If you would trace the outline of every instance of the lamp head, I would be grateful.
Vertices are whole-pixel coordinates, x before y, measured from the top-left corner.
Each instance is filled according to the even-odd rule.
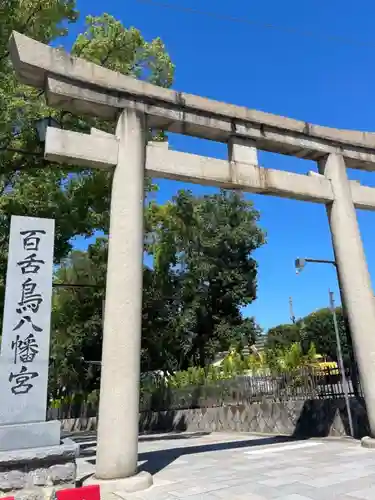
[[[302,271],[306,264],[306,260],[302,258],[298,258],[295,260],[295,264],[296,274],[298,274]]]

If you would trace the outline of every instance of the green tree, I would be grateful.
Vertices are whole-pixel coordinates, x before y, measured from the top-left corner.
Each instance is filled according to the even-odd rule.
[[[327,356],[334,360],[337,360],[337,345],[332,313],[329,308],[324,308],[310,314],[305,317],[300,319],[294,324],[279,325],[269,330],[266,347],[269,349],[282,349],[287,348],[296,342],[301,342],[305,353],[306,353],[312,343],[314,344],[317,352],[322,355]],[[336,312],[343,355],[345,365],[350,367],[352,354],[350,344],[348,343],[347,330],[341,307],[337,307]]]
[[[276,349],[280,348],[282,349],[288,347],[292,344],[300,341],[300,330],[299,325],[295,324],[282,324],[272,328],[268,330],[266,343],[265,346],[266,349]]]
[[[48,43],[57,37],[66,35],[66,29],[61,26],[67,22],[74,22],[77,17],[74,1],[50,0],[9,0],[1,3],[0,20],[0,309],[2,313],[3,292],[10,214],[25,214],[45,216],[56,215],[58,220],[62,214],[68,214],[66,207],[68,197],[74,197],[74,185],[65,193],[61,190],[60,181],[63,177],[62,171],[51,169],[46,170],[47,165],[41,155],[41,149],[32,125],[33,121],[48,113],[43,96],[40,92],[20,84],[15,77],[9,57],[8,40],[12,30],[17,30],[41,41]],[[68,240],[75,232],[70,230],[66,235],[66,229],[70,222],[67,216],[64,224],[57,233],[56,255],[58,259],[68,248]],[[81,214],[79,221],[72,213],[73,223],[78,225],[77,232],[84,232],[87,228],[87,218]],[[17,153],[15,149],[31,152],[35,151],[36,155]]]
[[[8,51],[8,39],[13,29],[45,43],[49,43],[66,34],[68,25],[78,18],[74,0],[6,0],[0,13],[0,311],[2,308],[10,215],[27,215],[54,218],[56,222],[55,251],[56,262],[68,254],[72,247],[72,239],[77,235],[91,235],[97,230],[108,232],[111,174],[95,170],[81,170],[73,167],[57,166],[43,159],[42,149],[34,129],[35,120],[51,115],[65,128],[75,130],[87,130],[94,125],[106,131],[113,131],[113,124],[77,116],[49,108],[45,103],[44,93],[19,83],[14,74]],[[97,17],[89,16],[86,20],[86,30],[78,36],[72,47],[72,53],[112,69],[164,86],[172,85],[174,67],[159,37],[148,43],[137,29],[124,27],[118,20],[107,14]]]
[[[66,388],[75,392],[86,394],[99,388],[100,365],[89,363],[101,360],[103,306],[105,283],[107,248],[107,240],[99,237],[94,244],[89,246],[88,252],[74,251],[61,264],[55,275],[55,281],[65,286],[55,288],[53,297],[52,320],[52,331],[50,379],[50,389],[55,398],[60,395],[61,389]],[[88,285],[78,287],[73,285]]]
[[[200,197],[194,197],[190,191],[180,191],[174,199],[162,207],[155,206],[151,214],[153,229],[148,238],[147,250],[154,258],[154,273],[155,287],[162,291],[163,297],[173,297],[173,309],[179,312],[166,319],[167,323],[166,329],[173,338],[177,339],[180,352],[179,360],[175,369],[181,370],[192,364],[203,366],[209,362],[217,351],[224,350],[237,342],[254,342],[257,330],[251,321],[244,322],[241,313],[241,307],[248,305],[256,298],[257,265],[252,255],[255,250],[264,243],[264,234],[257,224],[259,215],[250,202],[245,200],[242,195],[234,192],[222,191],[218,194]]]
[[[144,269],[142,349],[141,363],[143,371],[162,369],[173,373],[196,364],[203,366],[210,361],[216,352],[232,347],[239,348],[253,343],[259,330],[253,318],[242,319],[240,308],[254,300],[256,291],[256,264],[250,253],[264,241],[264,235],[257,225],[258,214],[250,203],[237,194],[226,192],[211,196],[195,197],[189,192],[180,192],[172,201],[162,206],[151,203],[145,214],[146,223],[145,248],[154,259],[154,265]],[[53,386],[69,385],[83,390],[96,388],[98,381],[95,366],[88,373],[88,366],[82,361],[101,361],[102,328],[100,311],[105,279],[107,243],[104,239],[91,246],[87,252],[74,252],[57,273],[56,279],[66,282],[84,283],[95,273],[97,289],[79,288],[75,290],[56,289],[54,304],[54,341],[52,349],[56,367]],[[57,370],[61,363],[65,363],[65,371]],[[66,373],[66,378],[62,381],[60,373]],[[67,357],[66,352],[72,352],[72,358]]]
[[[337,361],[337,345],[332,312],[329,308],[324,308],[310,314],[303,319],[305,327],[305,333],[307,341],[314,342],[318,353],[324,355],[328,356],[332,359]],[[348,342],[346,327],[341,307],[338,307],[336,311],[342,350],[345,365],[349,367],[351,354]]]

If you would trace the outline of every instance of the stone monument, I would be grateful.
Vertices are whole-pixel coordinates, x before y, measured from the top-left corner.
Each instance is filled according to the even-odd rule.
[[[23,497],[30,489],[44,497],[46,487],[75,482],[76,470],[75,462],[77,447],[71,440],[60,442],[60,421],[46,421],[52,287],[53,261],[54,220],[38,218],[13,216],[11,222],[0,360],[0,493],[21,492]]]

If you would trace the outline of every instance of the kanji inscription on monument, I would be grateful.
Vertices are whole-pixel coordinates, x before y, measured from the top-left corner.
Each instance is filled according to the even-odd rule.
[[[39,218],[12,216],[10,234],[1,348],[0,359],[0,424],[9,424],[44,421],[46,417],[49,353],[53,263],[54,220]]]

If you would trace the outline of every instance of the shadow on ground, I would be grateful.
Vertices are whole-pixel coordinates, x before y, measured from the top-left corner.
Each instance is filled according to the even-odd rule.
[[[177,459],[184,456],[195,454],[219,451],[228,450],[233,450],[251,447],[255,447],[287,442],[296,441],[296,438],[288,436],[273,436],[271,437],[262,437],[249,439],[245,439],[238,441],[230,441],[190,446],[178,447],[167,449],[150,451],[140,453],[138,457],[140,462],[144,462],[139,468],[140,471],[146,471],[154,475],[167,467]],[[95,453],[91,448],[96,445],[91,442],[85,449],[85,443],[80,444],[80,457],[87,457],[87,462],[95,466]],[[179,439],[193,437],[200,437],[202,433],[193,433],[185,436],[176,434],[158,437],[161,441],[165,439]],[[154,435],[154,441],[159,439]]]
[[[277,436],[273,437],[267,437],[255,439],[246,439],[239,441],[232,441],[177,448],[140,453],[139,458],[140,461],[146,461],[138,469],[146,471],[154,475],[167,467],[178,458],[188,455],[218,451],[228,450],[232,450],[250,447],[254,447],[286,442],[291,441],[295,441],[295,438],[284,436]]]
[[[187,432],[180,431],[178,432],[173,432],[166,434],[162,434],[154,433],[144,434],[139,436],[139,442],[150,442],[154,441],[173,440],[184,439],[195,438],[210,435],[212,432],[200,431],[187,433]]]
[[[138,438],[139,442],[167,441],[184,439],[184,440],[206,436],[212,434],[209,432],[198,431],[200,432],[192,432],[188,433],[182,432],[172,432],[160,434],[156,433],[141,434]],[[78,432],[67,434],[63,437],[69,437],[79,444],[80,450],[80,457],[82,458],[95,456],[96,439],[97,439],[95,431],[93,432],[84,434]]]

